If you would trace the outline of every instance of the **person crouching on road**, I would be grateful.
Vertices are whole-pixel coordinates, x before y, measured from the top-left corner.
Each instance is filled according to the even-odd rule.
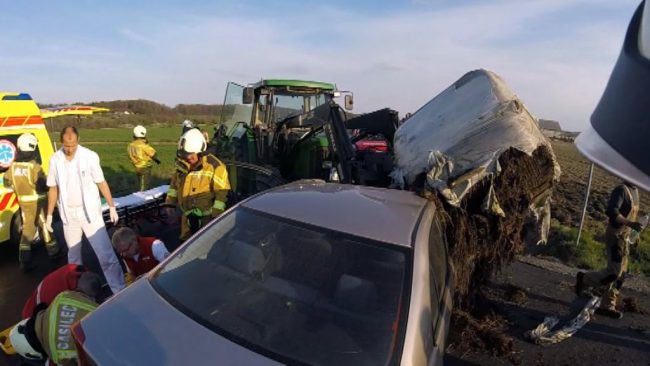
[[[47,364],[68,365],[77,365],[77,355],[76,346],[71,333],[70,326],[97,308],[98,304],[96,300],[100,289],[99,276],[82,276],[75,291],[63,291],[54,298],[50,304],[41,303],[36,306],[30,318],[22,320],[10,331],[9,338],[14,349],[20,356],[28,360],[48,360]]]
[[[91,277],[96,278],[96,281],[100,281],[100,277],[97,274],[87,271],[85,267],[77,264],[66,264],[44,277],[33,291],[31,295],[25,303],[21,313],[23,319],[29,318],[38,304],[43,303],[50,304],[57,295],[65,291],[78,290],[79,284],[85,281],[94,281],[85,277]]]
[[[45,211],[47,205],[45,195],[47,188],[42,166],[37,162],[37,153],[38,141],[35,135],[28,133],[20,135],[17,141],[18,152],[16,160],[11,164],[5,173],[4,183],[8,188],[12,188],[17,197],[22,217],[22,231],[19,249],[19,257],[20,267],[24,272],[34,268],[31,259],[31,249],[34,238],[38,229],[47,249],[48,256],[52,259],[58,259],[62,254],[56,241],[45,228]]]
[[[178,148],[178,155],[176,170],[172,177],[166,200],[166,204],[178,205],[182,213],[180,240],[184,241],[206,224],[225,210],[227,195],[230,189],[230,185],[226,166],[216,157],[210,153],[206,153],[207,143],[202,133],[197,129],[190,129],[180,137]],[[168,216],[173,216],[173,212],[168,212]]]
[[[109,207],[109,216],[112,223],[117,224],[119,217],[113,201],[109,186],[105,180],[98,155],[94,152],[84,147],[79,145],[79,134],[75,127],[64,127],[61,133],[62,147],[51,157],[47,182],[49,188],[46,226],[48,230],[52,231],[52,216],[56,203],[63,223],[64,236],[68,247],[68,262],[72,264],[83,264],[81,251],[82,235],[86,236],[97,257],[108,284],[114,294],[118,292],[124,288],[124,276],[118,259],[113,249],[104,223],[99,192],[103,195]]]
[[[607,267],[601,271],[591,272],[578,272],[576,282],[576,294],[581,295],[585,287],[604,287],[605,291],[600,308],[596,309],[596,313],[618,319],[622,318],[623,313],[616,309],[617,299],[628,267],[629,247],[629,236],[632,229],[640,232],[643,228],[637,220],[639,208],[639,193],[637,187],[627,181],[618,186],[612,191],[606,211],[609,221],[605,234],[607,261]]]
[[[160,160],[157,159],[156,155],[156,151],[149,143],[146,137],[147,131],[144,126],[139,125],[133,128],[133,141],[128,146],[127,151],[130,160],[134,166],[139,183],[139,190],[142,191],[149,189],[151,173],[153,162],[160,164]]]
[[[170,255],[164,243],[156,238],[152,237],[142,237],[137,235],[131,228],[124,227],[115,231],[112,238],[112,242],[113,246],[125,263],[128,273],[125,277],[127,284],[148,272]]]

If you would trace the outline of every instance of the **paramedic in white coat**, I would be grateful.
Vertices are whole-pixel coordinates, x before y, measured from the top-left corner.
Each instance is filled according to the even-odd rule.
[[[81,250],[82,234],[86,236],[96,254],[107,281],[113,293],[116,293],[125,287],[124,280],[124,275],[114,251],[103,220],[99,192],[104,196],[109,207],[111,223],[116,224],[119,218],[113,202],[109,186],[105,180],[98,155],[94,152],[80,145],[78,132],[75,127],[67,126],[61,133],[62,148],[57,151],[50,160],[47,184],[49,188],[46,226],[48,230],[52,231],[52,216],[56,202],[63,224],[64,235],[68,248],[68,263],[82,265],[82,254]]]

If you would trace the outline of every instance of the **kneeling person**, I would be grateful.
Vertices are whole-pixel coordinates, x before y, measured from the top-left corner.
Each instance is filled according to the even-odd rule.
[[[44,302],[37,305],[31,317],[20,322],[12,329],[9,336],[12,346],[21,357],[30,360],[42,360],[49,359],[50,364],[67,365],[75,365],[77,357],[76,347],[71,332],[72,325],[97,308],[98,304],[95,299],[98,295],[100,288],[99,277],[82,276],[75,291],[65,291],[56,296],[48,307]]]
[[[119,228],[113,235],[112,240],[113,246],[123,260],[127,268],[128,272],[134,279],[148,272],[170,255],[163,242],[153,237],[142,237],[137,235],[134,230],[127,227]]]

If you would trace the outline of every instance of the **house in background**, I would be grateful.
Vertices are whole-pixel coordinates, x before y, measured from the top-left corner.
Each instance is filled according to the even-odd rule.
[[[538,119],[538,124],[543,134],[548,138],[560,140],[573,142],[577,136],[578,136],[579,132],[575,132],[563,131],[558,121],[543,119]]]

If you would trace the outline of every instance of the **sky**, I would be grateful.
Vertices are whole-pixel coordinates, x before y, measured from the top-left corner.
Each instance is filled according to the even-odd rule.
[[[361,0],[299,1],[295,0],[235,1],[112,1],[86,0],[70,1],[0,0],[0,91],[29,92],[38,103],[66,103],[124,99],[149,99],[172,106],[181,103],[221,104],[228,80],[245,84],[265,78],[282,78],[316,80],[336,83],[339,89],[353,91],[357,114],[389,106],[401,114],[415,111],[467,72],[479,68],[490,70],[500,75],[537,118],[558,120],[565,130],[580,131],[587,127],[590,116],[602,93],[619,52],[627,25],[640,0],[475,0]]]

